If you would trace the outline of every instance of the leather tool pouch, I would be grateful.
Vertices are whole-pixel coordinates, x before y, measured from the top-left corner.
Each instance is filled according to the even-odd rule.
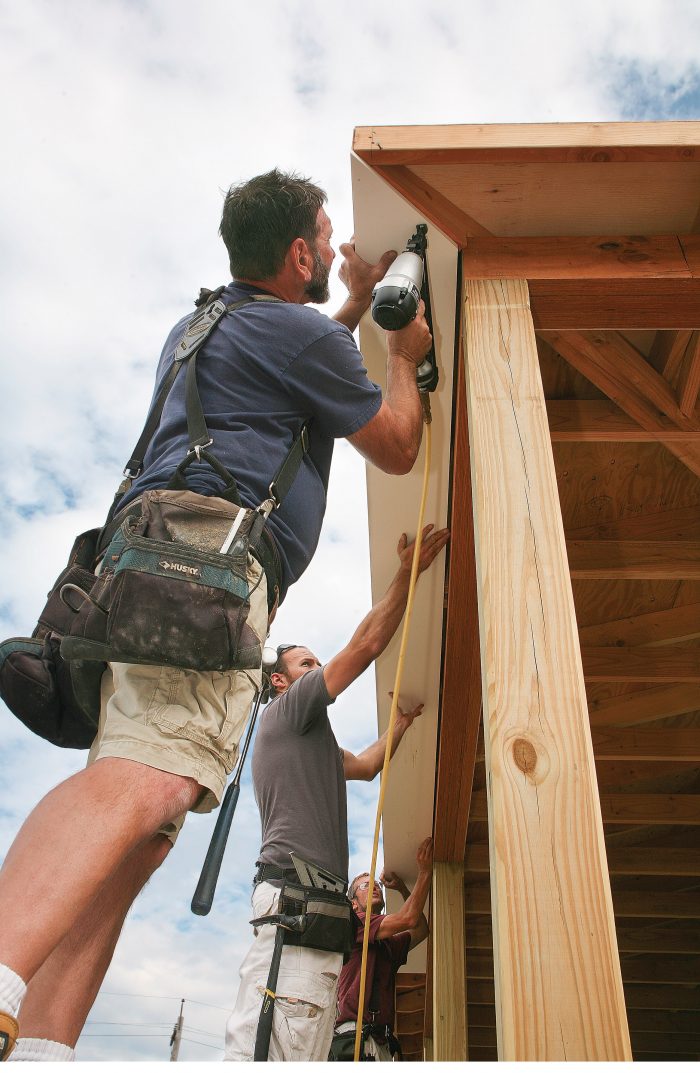
[[[13,713],[28,729],[56,745],[71,748],[88,748],[98,730],[100,685],[104,663],[66,665],[60,653],[61,638],[70,628],[75,613],[60,600],[60,592],[64,585],[78,585],[89,593],[97,581],[93,571],[99,529],[93,529],[79,535],[74,542],[67,565],[54,583],[31,638],[13,637],[0,644],[0,695]]]
[[[115,533],[104,555],[103,570],[88,593],[71,584],[62,587],[62,598],[76,609],[70,629],[60,646],[63,658],[175,666],[204,671],[258,668],[261,661],[261,639],[247,621],[250,610],[250,595],[248,579],[249,533],[257,513],[216,497],[203,496],[190,491],[158,490],[143,493],[140,518],[127,518]],[[240,512],[244,514],[229,552],[222,554],[219,549]],[[258,583],[266,585],[263,572]]]

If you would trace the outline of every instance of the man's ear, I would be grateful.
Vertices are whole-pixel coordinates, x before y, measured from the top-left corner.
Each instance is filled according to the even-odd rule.
[[[270,678],[271,685],[274,687],[276,693],[282,693],[288,686],[288,682],[286,676],[279,672],[274,672]]]
[[[304,238],[298,237],[291,244],[288,251],[288,258],[295,272],[300,275],[305,283],[311,282],[313,272],[313,254]]]

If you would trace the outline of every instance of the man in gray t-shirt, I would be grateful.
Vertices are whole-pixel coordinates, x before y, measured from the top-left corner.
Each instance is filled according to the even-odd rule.
[[[300,856],[347,879],[348,857],[346,779],[372,780],[382,768],[386,744],[386,733],[357,756],[339,747],[328,719],[327,707],[385,650],[400,623],[406,606],[413,548],[404,533],[398,543],[400,566],[386,593],[360,624],[347,646],[324,666],[310,650],[300,645],[278,650],[278,660],[270,679],[277,695],[262,714],[253,756],[253,782],[262,822],[262,842],[252,902],[255,919],[275,912],[284,875],[296,877],[289,854],[292,850]],[[277,985],[269,1061],[326,1061],[333,1030],[337,986],[343,955],[301,947],[284,946]],[[256,930],[255,939],[241,966],[239,992],[226,1032],[226,1060],[251,1060],[263,995],[267,981],[276,929],[267,924]],[[432,524],[425,528],[418,572],[422,573],[433,561],[448,539],[448,529],[433,532]],[[423,708],[421,703],[409,712],[397,711],[391,753]]]

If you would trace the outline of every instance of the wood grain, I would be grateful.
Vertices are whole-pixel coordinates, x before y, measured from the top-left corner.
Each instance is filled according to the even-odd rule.
[[[486,761],[489,784],[489,837],[491,845],[494,941],[497,981],[500,1060],[626,1060],[630,1052],[574,608],[535,338],[525,282],[469,280],[465,284],[465,347],[483,683]],[[468,867],[476,847],[467,847]]]

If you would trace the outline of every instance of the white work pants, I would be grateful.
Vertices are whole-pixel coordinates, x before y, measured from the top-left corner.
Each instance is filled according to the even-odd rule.
[[[336,1013],[336,998],[339,975],[343,964],[342,954],[286,945],[283,949],[278,980],[268,1061],[327,1061]],[[254,941],[240,968],[240,985],[234,1009],[226,1027],[225,1061],[252,1061],[259,1018],[273,951],[276,928],[270,924],[257,929]],[[260,883],[254,889],[252,899],[253,919],[276,912],[280,890],[268,883]]]

